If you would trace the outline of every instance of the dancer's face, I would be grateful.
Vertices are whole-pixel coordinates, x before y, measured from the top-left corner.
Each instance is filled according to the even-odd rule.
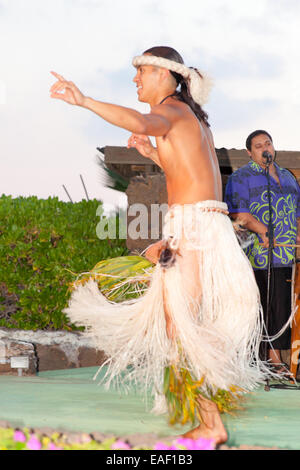
[[[136,84],[137,88],[138,101],[149,103],[152,101],[153,97],[157,92],[157,88],[159,87],[159,69],[150,65],[142,65],[137,68],[137,72],[133,80]]]
[[[270,138],[265,134],[260,134],[253,138],[251,144],[251,150],[247,151],[252,160],[258,164],[263,167],[265,167],[265,163],[266,161],[262,156],[263,152],[267,151],[268,152],[272,155],[274,161],[275,154],[275,150],[272,142]]]

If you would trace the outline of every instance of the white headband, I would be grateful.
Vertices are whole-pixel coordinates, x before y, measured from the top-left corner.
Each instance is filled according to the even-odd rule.
[[[142,55],[133,57],[132,64],[136,67],[143,65],[151,65],[170,70],[181,75],[186,81],[187,79],[188,90],[193,100],[201,106],[207,102],[209,94],[213,84],[211,78],[207,75],[199,71],[199,70],[187,67],[183,64],[164,58],[151,55]]]

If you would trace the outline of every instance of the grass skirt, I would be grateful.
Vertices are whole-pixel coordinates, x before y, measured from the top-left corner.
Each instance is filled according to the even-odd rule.
[[[259,359],[259,347],[262,331],[262,313],[259,294],[251,265],[238,243],[230,220],[226,213],[227,205],[217,201],[204,201],[191,205],[172,205],[165,218],[163,237],[174,255],[174,262],[168,267],[163,267],[160,263],[156,265],[147,291],[137,299],[116,303],[109,301],[99,290],[96,282],[91,280],[75,289],[66,312],[72,322],[86,326],[85,334],[93,338],[97,347],[106,353],[108,367],[105,379],[108,387],[112,382],[127,384],[133,381],[151,390],[155,398],[154,412],[166,412],[166,392],[174,392],[174,379],[185,380],[190,383],[190,388],[211,399],[220,395],[221,391],[233,394],[237,391],[247,392],[253,390],[268,374],[267,368]],[[166,334],[165,304],[175,333],[171,340]],[[180,391],[175,398],[169,396],[170,400],[181,401]],[[190,395],[192,403],[196,395]]]

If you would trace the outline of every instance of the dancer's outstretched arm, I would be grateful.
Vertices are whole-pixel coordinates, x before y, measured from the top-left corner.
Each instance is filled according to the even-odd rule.
[[[167,111],[165,106],[159,105],[155,106],[149,114],[143,114],[135,110],[117,105],[98,101],[84,95],[73,82],[65,80],[64,77],[54,72],[50,72],[57,78],[57,82],[50,88],[51,97],[62,100],[70,104],[79,106],[91,110],[108,122],[112,124],[125,129],[135,134],[157,136],[164,136],[170,129],[172,124],[166,115]],[[163,114],[161,112],[163,108]]]

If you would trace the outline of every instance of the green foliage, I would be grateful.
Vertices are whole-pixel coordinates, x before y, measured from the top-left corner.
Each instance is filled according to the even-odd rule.
[[[195,380],[188,369],[184,367],[179,367],[175,365],[171,365],[165,368],[164,375],[164,391],[169,413],[169,423],[172,425],[178,423],[183,425],[189,422],[194,426],[196,421],[202,422],[200,411],[200,407],[198,401],[201,396],[214,402],[217,406],[220,413],[232,413],[234,410],[241,409],[242,395],[245,392],[240,388],[236,386],[231,386],[229,390],[218,389],[217,391],[210,389],[206,387],[203,392],[203,383],[206,377],[203,377],[199,380]]]
[[[0,284],[5,288],[1,290],[0,303],[0,326],[4,327],[26,329],[45,329],[49,330],[66,329],[76,329],[62,312],[66,305],[70,294],[68,287],[77,274],[91,270],[101,260],[127,254],[125,240],[98,240],[96,233],[96,227],[100,220],[96,213],[97,209],[101,203],[96,200],[79,202],[74,204],[60,201],[56,198],[50,198],[43,200],[36,197],[21,198],[14,198],[2,195],[0,199]],[[6,306],[3,295],[4,291],[15,295],[18,299],[15,311],[11,315],[4,314]]]

